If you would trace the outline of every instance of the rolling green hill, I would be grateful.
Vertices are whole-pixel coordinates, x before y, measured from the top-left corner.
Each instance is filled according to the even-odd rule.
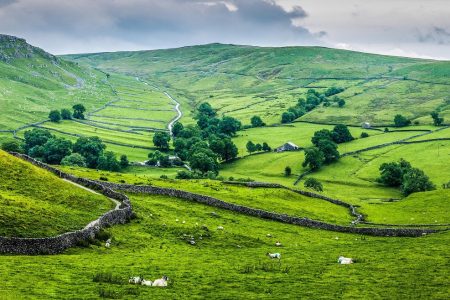
[[[87,224],[114,207],[113,203],[107,198],[101,195],[95,194],[62,180],[49,172],[34,166],[29,163],[8,154],[0,149],[0,236],[25,237],[44,237],[84,228]]]
[[[400,113],[423,124],[428,124],[432,121],[428,116],[431,111],[438,109],[444,117],[450,117],[449,78],[450,62],[445,62],[395,57],[316,47],[296,47],[268,48],[215,44],[174,49],[147,51],[71,55],[66,58],[111,72],[136,75],[156,85],[163,85],[184,101],[184,111],[190,111],[199,103],[208,101],[223,114],[234,116],[248,124],[251,116],[260,115],[267,124],[279,123],[281,113],[296,102],[310,87],[320,91],[333,86],[347,88],[340,96],[348,103],[342,109],[334,105],[327,107],[320,107],[300,118],[301,120],[351,124],[358,125],[367,121],[377,125],[391,124],[395,114]],[[189,114],[183,120],[189,123]]]

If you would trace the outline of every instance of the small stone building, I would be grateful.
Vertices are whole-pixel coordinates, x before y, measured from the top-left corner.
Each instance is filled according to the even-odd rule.
[[[369,122],[365,122],[362,124],[362,128],[366,129],[370,129],[371,128],[371,124]]]
[[[273,150],[276,152],[293,151],[298,150],[301,148],[295,144],[291,142],[288,142],[282,145],[283,146],[278,147],[275,149]]]

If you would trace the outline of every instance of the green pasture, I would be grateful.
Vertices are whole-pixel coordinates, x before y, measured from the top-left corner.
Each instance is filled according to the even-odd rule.
[[[62,180],[50,173],[14,157],[0,150],[0,236],[23,237],[44,237],[84,228],[87,224],[114,207],[113,202],[101,195],[97,195]]]

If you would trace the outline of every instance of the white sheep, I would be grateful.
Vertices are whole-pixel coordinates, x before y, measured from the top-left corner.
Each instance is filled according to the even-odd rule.
[[[167,285],[167,283],[169,279],[167,276],[163,276],[162,278],[158,279],[157,279],[153,282],[152,286],[161,287],[166,287]]]
[[[272,237],[272,235],[271,234],[267,234],[267,237]]]
[[[142,282],[142,278],[140,277],[130,277],[129,282],[131,284],[140,284]]]
[[[282,244],[278,241],[274,244],[278,247],[282,246],[280,245]]]
[[[111,244],[111,239],[108,239],[105,243],[105,247],[108,248],[110,248]]]
[[[219,230],[223,230],[225,228],[222,226],[218,226],[217,229]]]
[[[281,259],[281,254],[279,253],[267,253],[267,254],[270,258],[275,259],[275,258],[277,259]]]
[[[348,258],[341,256],[338,259],[338,263],[341,264],[351,264],[353,263],[353,259],[352,258]]]
[[[141,283],[141,285],[148,286],[152,286],[153,284],[153,282],[148,280],[143,279]]]

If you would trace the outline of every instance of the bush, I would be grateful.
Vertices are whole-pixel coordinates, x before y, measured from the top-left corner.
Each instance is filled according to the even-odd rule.
[[[369,134],[365,132],[362,132],[360,136],[360,138],[365,138],[369,137]]]
[[[292,171],[290,167],[288,166],[286,166],[284,172],[285,176],[287,177],[291,175]]]
[[[322,192],[323,191],[323,187],[321,183],[321,182],[316,179],[312,178],[307,178],[304,183],[304,187],[315,190],[316,191]]]
[[[411,121],[403,116],[399,114],[397,114],[394,118],[394,123],[396,127],[402,127],[409,126],[411,123]]]
[[[1,149],[8,152],[16,152],[20,153],[23,152],[22,145],[19,141],[11,139],[6,141],[1,144]]]
[[[407,196],[413,193],[434,190],[436,186],[430,181],[428,176],[421,170],[416,168],[411,168],[413,169],[408,170],[404,176],[402,182],[401,190],[404,195]]]
[[[78,153],[73,153],[69,155],[64,157],[61,162],[61,165],[67,166],[71,166],[86,167],[86,161],[84,157]]]
[[[160,176],[160,179],[168,179],[168,176],[164,174]]]
[[[72,114],[70,110],[66,109],[62,109],[61,112],[61,118],[65,120],[69,120],[72,119]]]
[[[49,114],[49,118],[51,122],[59,122],[61,120],[61,116],[60,111],[56,110],[51,110]]]
[[[106,177],[101,176],[99,179],[99,180],[104,181],[108,181],[108,178]]]

